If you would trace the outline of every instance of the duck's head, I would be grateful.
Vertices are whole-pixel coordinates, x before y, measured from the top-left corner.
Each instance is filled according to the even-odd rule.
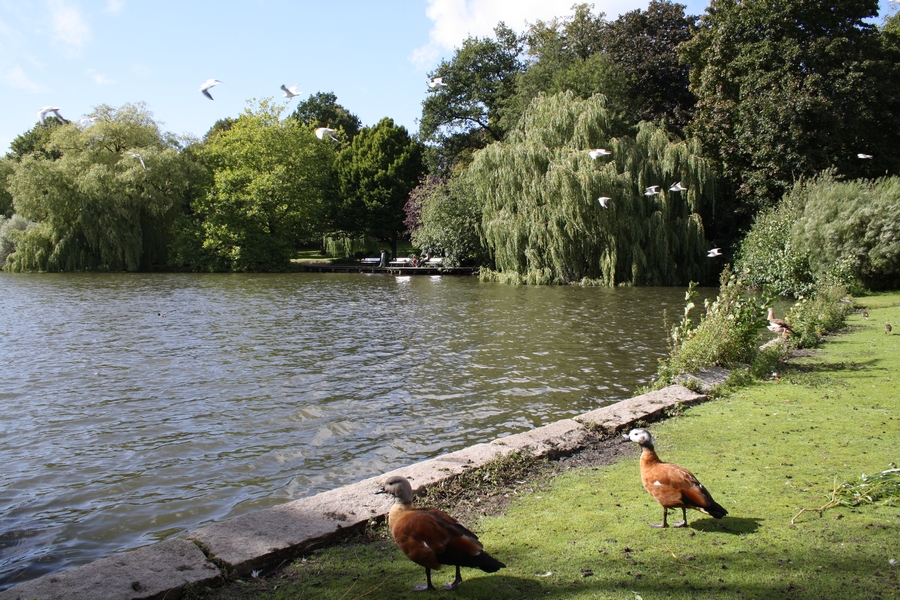
[[[407,479],[401,476],[392,476],[386,480],[384,484],[379,490],[374,493],[379,494],[389,494],[393,496],[402,503],[407,504],[412,503],[413,497],[412,487]]]
[[[640,446],[653,449],[653,438],[648,430],[641,428],[634,428],[629,433],[624,435],[623,438],[639,444]]]

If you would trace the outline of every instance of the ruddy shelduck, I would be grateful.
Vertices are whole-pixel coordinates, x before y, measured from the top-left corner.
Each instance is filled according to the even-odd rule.
[[[655,451],[652,435],[645,429],[635,428],[623,437],[637,443],[641,446],[640,470],[643,486],[664,508],[662,523],[651,525],[655,527],[668,527],[667,517],[669,508],[682,508],[683,521],[673,524],[673,528],[687,526],[686,508],[692,508],[718,519],[723,518],[728,512],[714,500],[711,495],[690,471],[676,464],[662,462]]]
[[[400,476],[393,476],[375,493],[386,493],[394,496],[396,500],[388,515],[389,528],[395,541],[407,557],[426,569],[426,584],[414,586],[414,591],[434,590],[431,579],[431,569],[439,570],[442,565],[453,565],[457,568],[454,581],[443,586],[447,590],[456,589],[462,580],[460,572],[460,566],[479,568],[491,574],[507,565],[487,554],[477,536],[444,511],[432,508],[413,508],[413,490],[408,480]]]

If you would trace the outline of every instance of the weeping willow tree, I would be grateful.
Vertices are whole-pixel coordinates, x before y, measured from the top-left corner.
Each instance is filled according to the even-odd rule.
[[[118,108],[102,105],[96,108],[82,126],[71,123],[56,127],[49,136],[46,152],[30,152],[15,163],[8,183],[15,213],[31,222],[24,230],[11,231],[9,236],[14,248],[7,258],[5,268],[12,271],[148,270],[157,265],[164,265],[173,222],[184,201],[195,166],[178,152],[175,141],[162,134],[144,104],[127,104]]]
[[[701,210],[713,207],[715,182],[711,164],[701,157],[698,142],[672,140],[665,130],[648,123],[639,124],[635,137],[612,138],[609,133],[615,117],[602,95],[579,101],[569,92],[536,98],[508,139],[479,151],[465,176],[483,209],[482,232],[498,270],[486,272],[486,277],[513,282],[540,283],[589,283],[607,285],[682,285],[706,278],[709,267]],[[606,148],[612,154],[594,159],[587,152],[594,148]],[[645,195],[645,188],[659,185],[659,194]],[[670,191],[670,187],[679,180],[686,191]],[[597,201],[601,197],[609,198],[606,209]]]

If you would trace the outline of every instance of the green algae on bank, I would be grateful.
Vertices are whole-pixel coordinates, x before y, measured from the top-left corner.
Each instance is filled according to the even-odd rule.
[[[466,522],[480,537],[488,551],[509,566],[495,575],[466,568],[458,591],[424,594],[433,598],[570,598],[574,599],[733,598],[900,598],[900,554],[900,508],[890,499],[814,511],[827,503],[836,485],[859,482],[862,474],[873,475],[900,463],[900,404],[896,390],[900,368],[900,333],[885,334],[884,323],[900,324],[900,292],[862,298],[870,317],[850,316],[848,332],[832,339],[819,350],[796,360],[775,379],[750,385],[724,398],[685,410],[681,416],[651,426],[661,458],[688,467],[730,513],[721,522],[691,510],[688,528],[658,530],[647,526],[660,520],[661,507],[641,488],[636,453],[609,466],[572,468],[515,496],[503,514]],[[423,578],[422,569],[402,555],[381,525],[359,541],[318,551],[259,581],[237,582],[199,595],[208,599],[424,597],[410,589]],[[452,568],[433,575],[436,585],[452,578]]]

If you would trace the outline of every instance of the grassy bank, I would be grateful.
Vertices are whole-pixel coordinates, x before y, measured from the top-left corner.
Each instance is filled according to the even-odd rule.
[[[660,521],[662,509],[640,486],[636,447],[613,464],[595,466],[587,462],[546,475],[546,465],[525,476],[504,493],[512,498],[501,514],[478,518],[473,511],[446,507],[479,534],[487,550],[509,566],[494,575],[464,568],[464,581],[455,592],[413,593],[410,586],[424,581],[424,570],[401,555],[383,526],[375,527],[357,540],[317,552],[259,580],[232,583],[199,596],[206,599],[311,598],[339,599],[400,597],[520,599],[524,598],[609,599],[698,598],[900,598],[900,554],[900,499],[897,473],[888,474],[877,491],[874,477],[900,463],[900,394],[900,292],[861,298],[870,316],[851,315],[848,332],[830,339],[820,350],[797,359],[775,378],[738,390],[729,396],[693,408],[651,427],[661,458],[689,467],[730,513],[720,521],[689,511],[689,528],[658,530],[647,526]],[[452,567],[434,575],[436,585],[452,579]],[[490,490],[476,490],[466,503],[471,506]],[[883,332],[886,321],[895,326],[893,335]]]

